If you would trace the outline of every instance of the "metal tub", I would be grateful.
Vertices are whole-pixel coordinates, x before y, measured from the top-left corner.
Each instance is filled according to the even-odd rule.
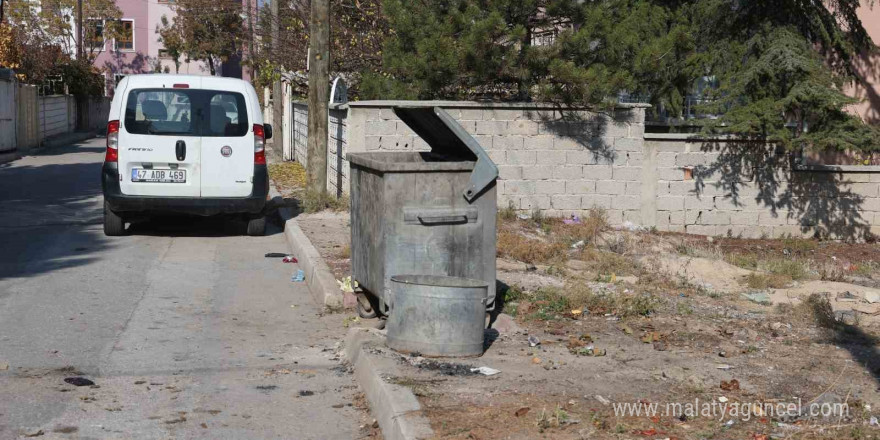
[[[446,276],[484,280],[488,285],[488,301],[491,309],[495,296],[495,263],[497,198],[496,189],[497,169],[476,141],[442,109],[429,107],[396,107],[394,112],[432,147],[432,152],[384,152],[350,153],[351,241],[352,277],[373,300],[380,313],[387,315],[391,276],[399,274],[412,274]]]
[[[483,353],[485,320],[488,285],[485,281],[454,277],[421,275],[399,275],[391,278],[391,311],[387,326],[387,344],[390,348],[407,353],[418,353],[425,356],[477,356]]]

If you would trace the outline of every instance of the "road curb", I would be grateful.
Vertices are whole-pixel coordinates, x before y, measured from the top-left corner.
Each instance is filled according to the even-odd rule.
[[[352,328],[347,334],[344,341],[343,351],[346,361],[353,367],[355,379],[362,388],[369,403],[371,411],[378,422],[385,440],[415,440],[432,438],[434,434],[427,419],[421,415],[421,405],[410,389],[404,386],[392,384],[383,380],[383,376],[397,376],[397,365],[393,360],[371,354],[369,350],[371,346],[384,345],[382,341],[384,337],[378,330],[369,328]]]
[[[319,304],[333,310],[343,308],[343,294],[339,288],[334,276],[316,248],[307,237],[293,217],[293,211],[287,207],[279,207],[278,212],[284,224],[284,234],[291,252],[298,260],[299,265],[305,273],[305,281],[315,301]],[[276,190],[273,181],[269,194],[271,198],[280,200],[282,196]]]

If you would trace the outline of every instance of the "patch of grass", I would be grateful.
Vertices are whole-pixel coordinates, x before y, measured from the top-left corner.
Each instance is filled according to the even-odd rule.
[[[350,206],[350,202],[347,196],[340,197],[338,198],[328,193],[324,192],[310,191],[308,190],[303,193],[302,200],[302,206],[305,212],[310,213],[318,212],[326,210],[341,211],[347,211]]]
[[[340,251],[338,255],[340,259],[347,259],[351,258],[351,246],[349,245],[345,245]]]
[[[752,270],[756,270],[758,268],[759,260],[758,256],[755,254],[741,254],[737,253],[735,254],[729,254],[725,256],[725,261],[732,265],[746,269]]]
[[[836,326],[835,316],[829,299],[824,295],[817,293],[812,293],[794,308],[794,312],[801,317],[812,321],[819,326],[825,328],[832,328]]]
[[[832,264],[824,264],[818,271],[820,280],[825,281],[845,281],[845,271],[841,268],[836,265]]]
[[[638,264],[632,259],[616,253],[604,251],[593,248],[586,248],[582,250],[580,258],[586,262],[589,266],[588,270],[595,272],[601,277],[607,277],[612,275],[629,275],[636,274],[639,269]]]
[[[789,250],[793,253],[800,254],[805,254],[811,251],[818,249],[818,242],[814,240],[798,238],[785,238],[781,240],[784,247]]]
[[[516,220],[517,213],[513,201],[509,201],[508,206],[499,210],[498,213],[498,217],[499,221],[510,222]]]
[[[657,311],[663,302],[659,297],[649,293],[622,293],[618,292],[600,293],[593,292],[588,286],[576,285],[569,285],[563,290],[568,298],[568,305],[579,308],[586,308],[591,314],[598,315],[610,313],[622,318],[632,316],[648,316]]]
[[[583,241],[587,244],[591,244],[595,245],[605,232],[610,229],[606,211],[603,209],[594,207],[590,209],[587,216],[581,219],[581,224],[564,225],[558,233],[566,238],[572,243]]]
[[[691,315],[693,312],[693,308],[688,304],[684,302],[679,302],[676,304],[676,308],[677,314],[682,315]]]
[[[764,260],[759,263],[758,268],[773,274],[782,275],[787,276],[793,280],[797,281],[806,278],[808,273],[806,266],[801,262],[796,260],[776,258],[776,259]]]
[[[280,163],[272,163],[268,165],[268,170],[270,178],[279,185],[289,188],[305,188],[306,182],[306,170],[300,163],[289,161]]]
[[[780,274],[773,274],[753,273],[746,276],[744,279],[745,284],[752,289],[762,290],[770,288],[775,288],[777,289],[786,287],[791,283],[792,279],[788,276]]]
[[[876,269],[875,265],[872,261],[868,263],[859,263],[855,264],[852,271],[854,275],[870,278],[873,274]]]
[[[520,261],[533,264],[554,261],[563,261],[567,258],[566,247],[563,243],[548,241],[527,237],[515,231],[500,230],[497,236],[497,256],[502,257],[511,258]]]

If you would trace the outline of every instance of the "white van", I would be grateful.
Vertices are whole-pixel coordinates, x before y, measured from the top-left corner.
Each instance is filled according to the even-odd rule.
[[[265,141],[273,136],[271,126],[263,122],[257,95],[251,84],[238,79],[204,76],[149,74],[127,76],[118,83],[111,105],[107,133],[107,145],[102,174],[102,184],[104,199],[104,233],[111,236],[124,234],[126,220],[142,214],[167,213],[184,213],[200,215],[241,214],[248,220],[248,235],[263,235],[265,228],[264,210],[268,191],[268,176],[264,147]]]

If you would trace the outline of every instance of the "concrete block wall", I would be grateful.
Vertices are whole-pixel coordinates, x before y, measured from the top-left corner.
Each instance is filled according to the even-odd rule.
[[[349,166],[346,156],[348,152],[348,107],[343,105],[332,105],[329,114],[328,124],[327,179],[327,191],[338,196],[348,192],[349,186]],[[304,102],[293,102],[290,117],[292,121],[291,125],[292,149],[291,157],[304,166],[308,167],[308,105]]]
[[[646,134],[644,156],[652,163],[656,174],[655,187],[646,189],[649,195],[647,211],[654,211],[654,222],[645,224],[661,230],[705,235],[750,238],[773,237],[811,237],[817,235],[834,238],[859,240],[880,233],[880,167],[866,166],[830,166],[798,167],[786,152],[763,145],[746,144],[727,139],[704,140],[677,134]]]
[[[498,167],[500,176],[498,187],[499,207],[511,206],[520,211],[542,210],[546,215],[559,216],[581,213],[595,206],[606,209],[612,221],[619,224],[627,220],[639,223],[641,214],[641,182],[644,123],[644,106],[632,105],[607,114],[582,110],[560,111],[552,107],[533,104],[491,104],[440,101],[420,103],[440,106],[452,116],[478,141]],[[390,101],[349,102],[351,124],[350,151],[427,151],[429,147],[393,114],[391,107],[398,103]]]
[[[430,148],[392,113],[393,105],[431,105],[445,108],[483,147],[499,168],[498,208],[512,207],[525,213],[537,209],[550,216],[585,215],[592,206],[604,209],[613,225],[630,223],[660,230],[706,235],[750,238],[812,235],[859,240],[880,232],[880,167],[832,166],[806,168],[793,166],[790,154],[772,149],[765,144],[749,145],[723,139],[697,139],[690,135],[644,133],[645,106],[632,105],[605,112],[578,110],[563,111],[542,105],[433,101],[424,102],[366,101],[331,106],[330,144],[328,154],[328,190],[339,194],[349,192],[347,151],[424,151]],[[306,164],[306,106],[295,105],[296,135],[296,159]]]

